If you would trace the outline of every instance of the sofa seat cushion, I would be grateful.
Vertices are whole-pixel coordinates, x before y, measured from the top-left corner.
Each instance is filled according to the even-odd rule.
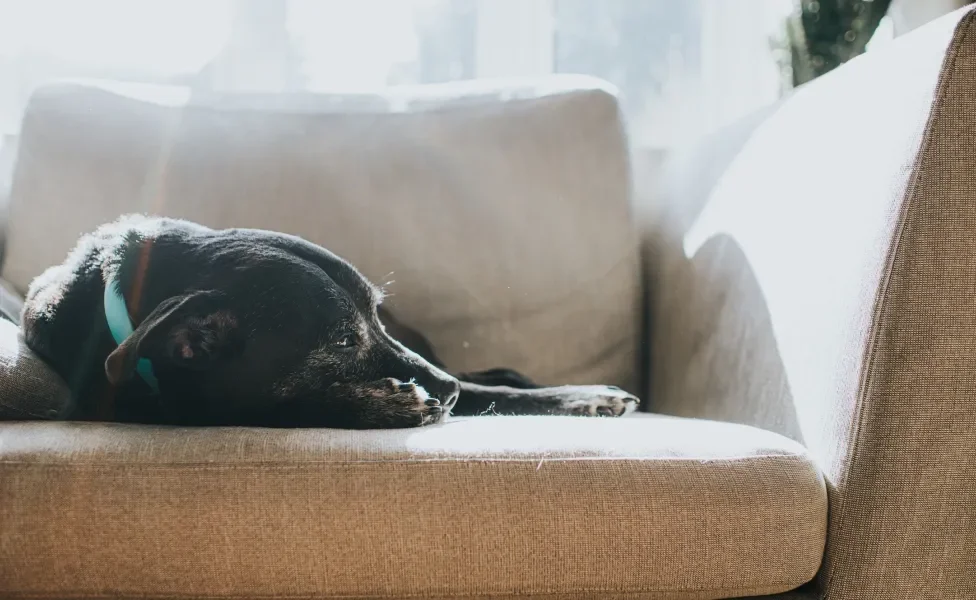
[[[819,566],[825,542],[827,501],[822,475],[801,446],[779,435],[740,425],[645,415],[633,418],[487,417],[460,419],[436,427],[393,431],[193,429],[82,423],[21,423],[0,425],[0,574],[0,596],[5,598],[184,597],[204,598],[499,597],[573,597],[599,593],[615,597],[705,599],[783,592],[812,579]]]

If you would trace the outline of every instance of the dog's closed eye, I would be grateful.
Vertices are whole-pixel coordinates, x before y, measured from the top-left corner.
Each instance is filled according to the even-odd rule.
[[[334,345],[341,349],[350,349],[355,347],[358,345],[359,341],[358,335],[350,332],[342,335],[337,339]]]

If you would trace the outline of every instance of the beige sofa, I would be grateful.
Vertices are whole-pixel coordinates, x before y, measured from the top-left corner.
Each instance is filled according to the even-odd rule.
[[[575,78],[398,89],[357,97],[199,96],[182,90],[85,83],[54,85],[35,93],[25,117],[11,196],[2,276],[15,291],[64,255],[78,234],[123,212],[146,211],[187,217],[215,226],[257,226],[295,232],[347,256],[375,280],[390,283],[393,312],[425,332],[453,369],[509,365],[547,382],[610,382],[641,393],[651,413],[618,419],[479,417],[408,431],[189,429],[31,421],[0,425],[0,595],[6,598],[728,598],[772,594],[779,598],[976,598],[975,404],[976,326],[976,16],[962,10],[803,88],[781,104],[695,145],[667,166],[655,191],[642,189],[642,162],[630,159],[616,100],[600,81]],[[66,390],[5,328],[0,330],[0,402],[34,407],[39,418]]]

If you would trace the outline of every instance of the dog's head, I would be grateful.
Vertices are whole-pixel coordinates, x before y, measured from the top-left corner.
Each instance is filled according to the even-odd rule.
[[[179,260],[192,263],[163,265],[155,257],[146,277],[146,295],[162,298],[106,360],[105,369],[109,380],[117,384],[133,378],[139,358],[149,359],[158,378],[163,408],[179,422],[207,424],[247,424],[289,426],[406,427],[438,422],[452,407],[459,393],[458,381],[394,340],[386,331],[377,311],[383,294],[348,263],[323,249],[296,238],[252,230],[229,230],[201,244]],[[197,270],[170,290],[160,279],[168,269]]]

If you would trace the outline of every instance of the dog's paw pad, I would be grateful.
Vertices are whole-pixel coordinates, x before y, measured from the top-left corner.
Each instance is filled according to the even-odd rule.
[[[387,380],[391,389],[395,392],[408,394],[417,392],[418,386],[412,382],[402,382],[396,379],[391,378]]]

